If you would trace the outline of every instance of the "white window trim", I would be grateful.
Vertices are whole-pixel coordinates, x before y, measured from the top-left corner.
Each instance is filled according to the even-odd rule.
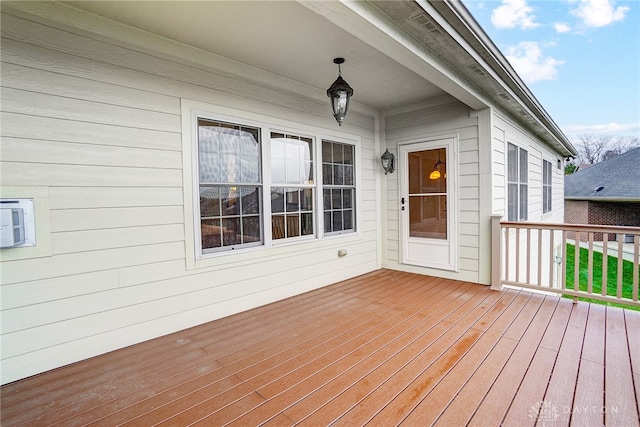
[[[231,258],[234,262],[250,262],[258,251],[266,256],[306,249],[308,245],[319,249],[330,244],[333,239],[357,239],[361,238],[362,222],[362,177],[358,170],[358,162],[362,161],[362,149],[361,138],[355,135],[271,117],[256,113],[238,110],[223,106],[186,99],[181,99],[182,150],[185,244],[186,266],[188,270],[217,266],[229,263]],[[261,131],[262,161],[264,165],[270,163],[270,132],[280,132],[303,135],[314,139],[314,176],[317,181],[314,211],[315,232],[314,236],[303,236],[294,238],[271,240],[270,223],[263,225],[264,245],[203,254],[200,242],[200,224],[196,215],[199,210],[199,194],[196,175],[198,161],[197,142],[197,117],[203,117],[233,123],[243,122],[247,125],[259,127]],[[354,174],[356,191],[355,200],[355,212],[356,218],[355,231],[324,235],[323,207],[321,173],[322,139],[355,146],[356,166]],[[270,219],[271,205],[265,202],[270,197],[271,177],[270,167],[262,167],[262,189],[263,193],[262,220]]]
[[[554,166],[554,162],[550,160],[547,160],[543,158],[542,161],[542,215],[546,216],[550,215],[553,211],[553,188],[554,170],[556,169]],[[549,171],[550,173],[548,186],[550,191],[550,201],[549,199],[550,205],[549,210],[545,212],[544,208],[545,202],[544,198],[545,178],[545,174],[544,167],[545,163],[549,163]]]
[[[506,167],[505,182],[505,186],[506,214],[507,220],[515,222],[525,222],[529,220],[531,211],[531,207],[529,206],[530,174],[531,151],[529,146],[518,143],[508,138],[506,139],[505,154],[505,163]],[[518,218],[514,220],[509,219],[509,184],[513,183],[515,182],[509,180],[509,145],[514,145],[517,149],[517,158],[518,170],[517,174],[518,180],[517,182],[518,186]],[[524,150],[527,154],[527,180],[526,184],[527,188],[527,217],[524,221],[520,219],[520,195],[521,197],[520,187],[521,183],[520,178],[520,150]],[[540,209],[542,212],[542,205]]]

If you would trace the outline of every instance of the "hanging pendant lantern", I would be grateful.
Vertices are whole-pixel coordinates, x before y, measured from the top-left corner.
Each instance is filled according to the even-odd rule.
[[[346,116],[349,106],[350,99],[354,91],[346,81],[342,78],[340,65],[345,62],[344,58],[336,58],[332,61],[338,65],[338,78],[333,83],[327,91],[327,95],[331,100],[333,114],[339,125],[341,126]]]

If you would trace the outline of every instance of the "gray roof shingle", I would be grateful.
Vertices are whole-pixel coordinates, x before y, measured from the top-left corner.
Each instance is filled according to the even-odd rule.
[[[565,199],[580,200],[640,201],[640,148],[636,148],[627,152],[570,175],[565,175]]]

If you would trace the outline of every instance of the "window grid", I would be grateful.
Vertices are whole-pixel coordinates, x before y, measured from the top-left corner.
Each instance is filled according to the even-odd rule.
[[[261,168],[260,129],[258,128],[211,120],[198,119],[198,169],[199,183],[201,247],[204,252],[261,244],[263,240],[261,221]]]
[[[509,221],[526,221],[528,218],[528,151],[508,142],[507,165],[507,183],[508,209],[507,216]]]
[[[315,235],[314,218],[314,202],[315,192],[314,169],[314,149],[313,138],[277,132],[271,132],[270,136],[271,152],[271,209],[272,239],[277,240]]]
[[[322,147],[323,194],[324,230],[326,234],[336,234],[355,231],[355,188],[354,169],[355,149],[353,145],[323,140]]]
[[[284,239],[305,240],[320,236],[354,232],[356,227],[355,145],[319,139],[319,148],[315,138],[295,135],[269,129],[268,124],[262,127],[239,124],[233,119],[229,122],[198,116],[196,130],[196,165],[195,178],[199,201],[197,214],[200,230],[199,253],[204,254],[230,251],[237,248],[270,245]],[[269,137],[266,153],[271,158],[263,158],[262,139]],[[263,183],[263,168],[270,181],[267,188]],[[323,220],[325,225],[324,230],[316,225]],[[320,154],[320,160],[313,159]],[[322,210],[317,208],[319,202]]]
[[[543,213],[549,213],[552,209],[552,163],[548,161],[544,160],[543,163]]]

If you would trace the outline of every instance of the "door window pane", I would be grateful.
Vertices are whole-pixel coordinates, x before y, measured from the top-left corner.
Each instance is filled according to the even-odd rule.
[[[409,205],[409,236],[416,237],[442,239],[447,239],[447,217],[446,148],[417,151],[408,153]]]

